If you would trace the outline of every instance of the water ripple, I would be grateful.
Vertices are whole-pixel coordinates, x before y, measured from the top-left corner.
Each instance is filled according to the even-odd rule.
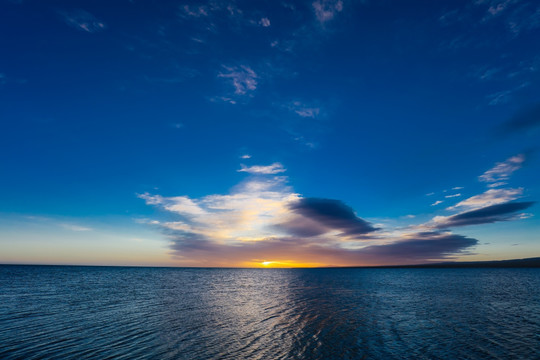
[[[0,359],[358,359],[540,359],[540,271],[535,269],[249,269],[179,269],[24,266],[0,266]]]

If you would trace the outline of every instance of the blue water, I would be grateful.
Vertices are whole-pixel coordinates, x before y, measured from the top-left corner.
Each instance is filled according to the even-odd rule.
[[[0,359],[342,359],[540,359],[540,269],[199,269],[23,266],[0,266]]]

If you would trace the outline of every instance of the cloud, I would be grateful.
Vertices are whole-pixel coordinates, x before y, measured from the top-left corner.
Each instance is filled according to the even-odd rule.
[[[92,228],[82,226],[71,224],[60,224],[62,227],[68,230],[77,232],[81,232],[92,231]]]
[[[316,118],[320,113],[320,108],[316,106],[310,106],[303,103],[299,101],[295,101],[287,105],[287,108],[291,111],[302,117],[307,118]]]
[[[444,202],[440,200],[439,200],[435,201],[435,202],[431,204],[431,206],[435,206],[440,204]]]
[[[487,185],[488,187],[493,188],[502,186],[507,185],[507,182],[494,182],[496,183],[491,183]]]
[[[186,216],[195,216],[204,215],[208,213],[194,202],[190,198],[185,196],[167,197],[163,197],[159,195],[151,195],[147,193],[138,195],[140,198],[146,200],[146,203],[152,205],[159,205],[168,211],[177,213]]]
[[[488,104],[493,106],[507,103],[511,98],[514,93],[530,85],[529,84],[528,82],[524,82],[518,86],[508,90],[503,90],[489,95],[486,97],[490,100]]]
[[[518,2],[515,0],[506,0],[502,1],[492,2],[492,5],[489,6],[488,10],[487,10],[490,15],[494,16],[498,15],[508,8],[508,6],[512,4]]]
[[[248,154],[243,154],[245,155],[241,155],[240,158],[243,159],[248,159],[252,157],[252,156]]]
[[[262,16],[258,10],[252,8],[244,10],[240,8],[235,1],[221,0],[209,0],[199,4],[184,4],[179,7],[179,18],[185,21],[191,21],[194,26],[200,31],[216,34],[225,29],[235,32],[243,31],[247,27],[259,26],[268,27],[272,24],[267,16]]]
[[[178,219],[160,222],[160,226],[176,234],[180,233],[188,239],[200,239],[227,244],[232,246],[242,241],[256,241],[269,236],[286,235],[285,233],[276,233],[274,226],[287,220],[289,212],[288,207],[289,202],[298,199],[298,195],[292,192],[290,188],[285,184],[286,178],[278,176],[272,176],[266,177],[260,176],[243,182],[233,189],[230,194],[222,195],[217,194],[205,196],[199,199],[195,199],[185,196],[164,197],[160,195],[143,194],[138,196],[145,200],[148,205],[152,205],[178,216]]]
[[[210,7],[203,5],[191,5],[191,6],[186,4],[181,6],[180,9],[183,15],[187,17],[199,18],[202,17],[207,17],[211,11],[215,10],[215,8],[214,7]]]
[[[343,0],[315,0],[312,4],[317,20],[322,24],[323,24],[333,19],[335,15],[343,10]]]
[[[148,204],[168,213],[165,220],[143,220],[147,225],[160,228],[169,240],[169,245],[173,255],[179,263],[188,266],[256,266],[266,261],[295,266],[394,264],[416,262],[424,262],[434,259],[443,259],[463,252],[468,248],[476,244],[476,240],[446,233],[435,232],[406,234],[384,237],[371,235],[379,234],[380,230],[367,221],[357,216],[352,208],[339,200],[303,197],[293,192],[283,176],[262,176],[250,177],[225,195],[215,194],[196,199],[185,196],[167,197],[145,193],[138,196]]]
[[[106,29],[105,23],[98,19],[93,15],[84,10],[78,9],[73,11],[65,12],[58,12],[62,17],[64,21],[67,25],[76,29],[90,33],[100,32]]]
[[[515,215],[514,212],[525,210],[534,204],[534,202],[509,202],[505,203],[488,206],[447,217],[439,216],[433,219],[437,228],[447,228],[470,225],[484,224],[517,219],[520,215]]]
[[[276,162],[270,165],[264,166],[256,165],[249,167],[248,167],[243,164],[241,164],[241,169],[237,170],[239,172],[246,172],[252,174],[276,174],[281,173],[286,171],[286,170],[281,163]]]
[[[456,193],[458,194],[446,195],[445,198],[449,198],[460,197],[461,195],[461,193]]]
[[[207,239],[171,235],[171,249],[175,252],[175,256],[184,264],[203,266],[259,266],[264,262],[280,263],[286,265],[333,266],[385,265],[420,263],[450,259],[458,255],[465,255],[470,248],[478,244],[476,239],[448,233],[430,232],[426,233],[411,234],[405,239],[385,244],[368,246],[361,249],[345,249],[322,242],[310,240],[300,237],[278,237],[265,239],[257,242],[248,242],[234,247],[212,242]]]
[[[457,186],[455,187],[453,187],[452,190],[460,190],[464,188],[465,187]]]
[[[478,240],[460,235],[447,233],[429,232],[424,233],[418,233],[411,235],[405,240],[389,244],[381,245],[373,245],[362,249],[361,254],[365,256],[372,256],[379,259],[384,259],[383,261],[389,263],[396,263],[407,264],[425,262],[428,260],[438,260],[451,258],[457,255],[466,253],[468,249],[478,244]]]
[[[195,198],[184,196],[166,196],[145,193],[138,196],[166,214],[163,219],[144,220],[147,225],[160,228],[169,240],[169,246],[178,263],[185,266],[260,266],[264,263],[286,266],[320,266],[333,265],[340,266],[406,264],[439,261],[469,254],[471,249],[478,244],[478,240],[449,232],[450,228],[522,219],[532,215],[524,213],[535,202],[513,202],[522,196],[524,189],[489,189],[483,193],[470,197],[447,209],[462,211],[448,216],[435,216],[430,222],[418,225],[409,225],[405,228],[392,228],[382,224],[374,224],[356,214],[353,208],[340,200],[314,197],[306,197],[294,192],[287,182],[287,177],[276,175],[286,170],[281,163],[267,165],[243,166],[238,171],[252,174],[226,194],[216,194]],[[487,171],[481,179],[495,180],[509,176],[515,170],[512,166],[521,161],[511,158]],[[457,197],[461,194],[453,194],[446,197]],[[443,203],[440,199],[433,206]],[[415,218],[409,214],[408,219]]]
[[[303,198],[294,203],[290,204],[289,207],[292,211],[328,228],[341,231],[343,235],[359,235],[366,234],[378,230],[366,221],[356,216],[353,209],[338,200],[315,198]]]
[[[525,154],[518,154],[520,155],[513,156],[506,160],[507,161],[497,163],[494,167],[488,170],[483,174],[479,177],[479,181],[491,183],[503,182],[509,179],[512,173],[521,168],[525,160]]]
[[[490,189],[481,194],[473,196],[462,201],[451,207],[447,208],[449,210],[454,210],[459,208],[472,209],[476,209],[488,206],[495,205],[508,202],[517,199],[521,197],[523,193],[523,188],[507,189],[499,188],[501,189]]]
[[[516,132],[524,132],[536,128],[540,127],[540,103],[538,103],[533,106],[522,110],[517,113],[513,116],[506,122],[500,127],[500,132],[505,134],[509,132],[513,133]]]
[[[223,66],[225,71],[218,74],[218,77],[228,79],[232,82],[236,95],[245,95],[250,93],[257,89],[258,81],[257,83],[258,76],[249,66],[242,65],[238,67],[233,67]]]

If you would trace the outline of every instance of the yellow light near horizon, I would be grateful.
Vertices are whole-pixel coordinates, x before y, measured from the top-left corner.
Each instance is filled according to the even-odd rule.
[[[260,262],[247,262],[244,264],[248,267],[252,267],[275,268],[297,268],[316,267],[320,267],[325,266],[325,264],[319,263],[304,263],[292,261],[264,261]]]

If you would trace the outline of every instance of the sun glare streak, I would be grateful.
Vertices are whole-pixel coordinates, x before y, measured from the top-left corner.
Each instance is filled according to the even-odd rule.
[[[245,262],[248,267],[271,268],[303,268],[320,267],[324,267],[329,265],[320,263],[309,263],[297,262],[288,260],[278,261],[271,261],[266,260],[262,261]]]

